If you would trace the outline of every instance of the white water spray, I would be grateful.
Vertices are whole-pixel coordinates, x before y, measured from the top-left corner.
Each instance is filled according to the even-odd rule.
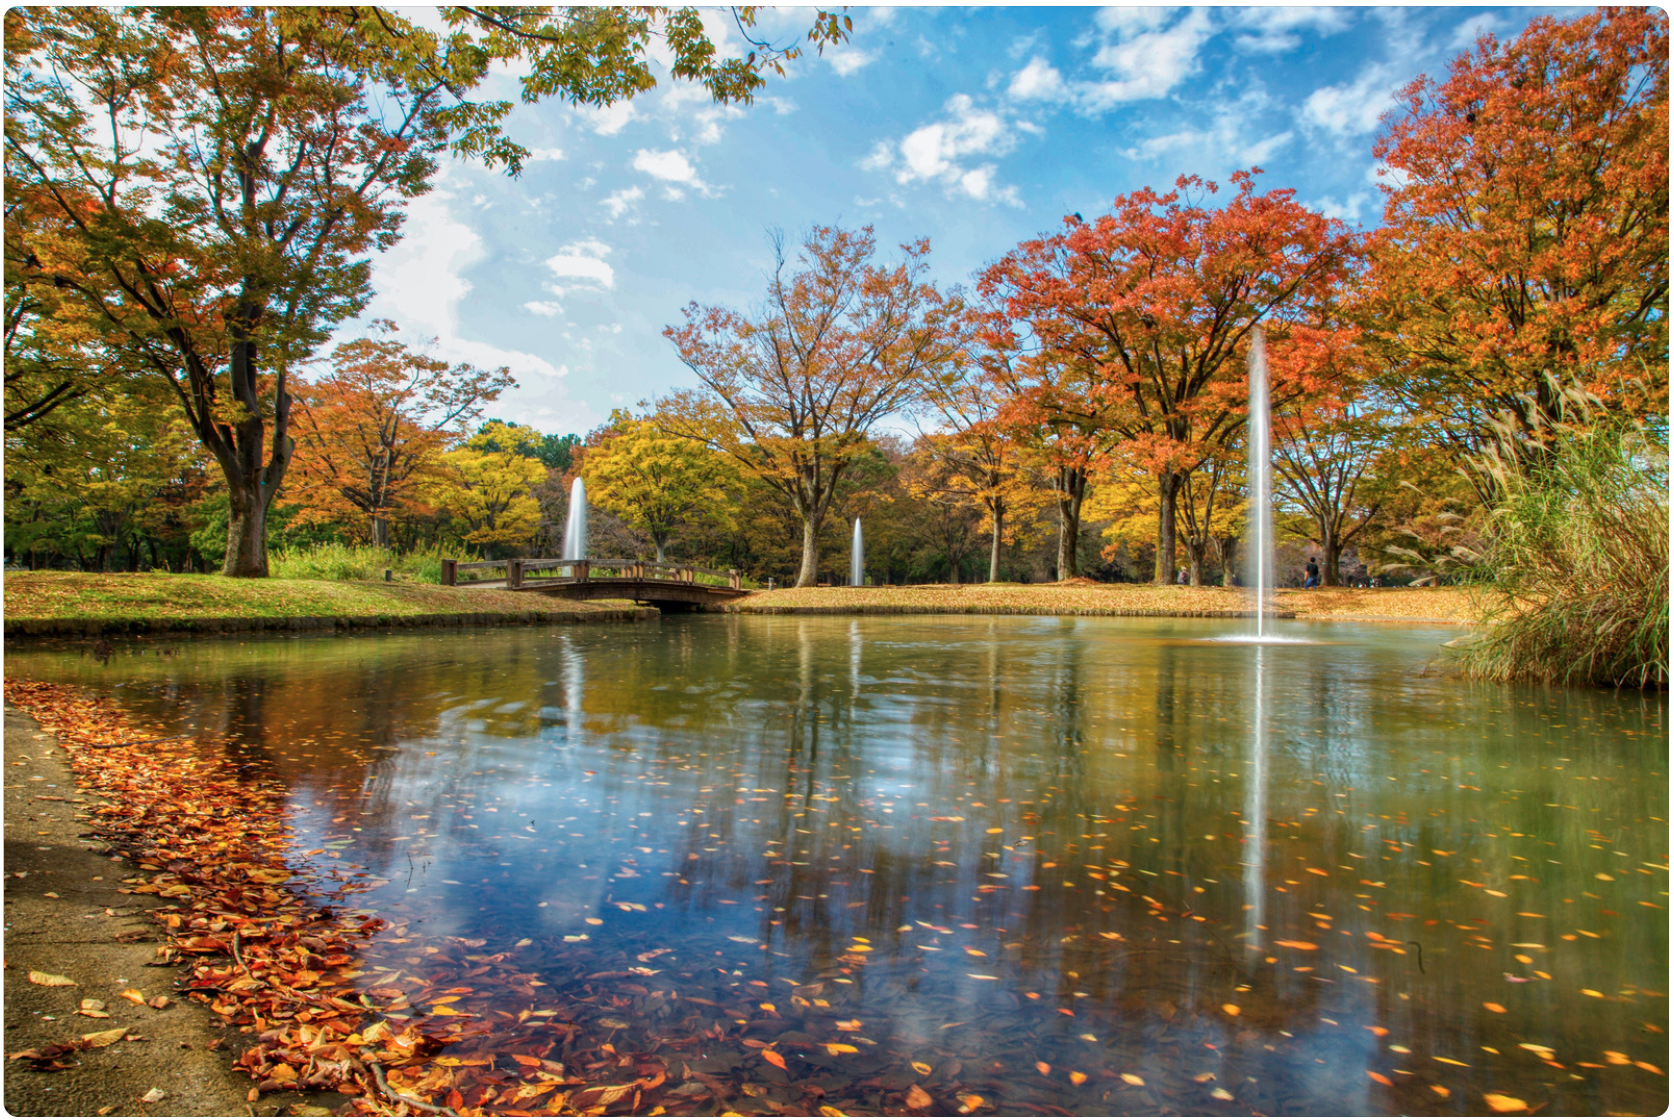
[[[864,556],[862,528],[859,517],[854,520],[851,552],[850,579],[851,586],[859,587],[864,585]]]
[[[569,510],[564,533],[562,559],[569,560],[587,559],[588,536],[586,491],[583,480],[577,476],[572,485]]]
[[[1253,558],[1257,641],[1266,639],[1265,620],[1273,573],[1270,409],[1264,333],[1258,325],[1253,334],[1248,364],[1249,380],[1248,442],[1249,446],[1248,478],[1249,482],[1248,532]]]

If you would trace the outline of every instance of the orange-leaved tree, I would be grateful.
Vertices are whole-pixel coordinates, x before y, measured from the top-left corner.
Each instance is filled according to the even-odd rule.
[[[802,523],[802,554],[797,586],[811,586],[817,575],[819,533],[842,477],[865,448],[870,427],[918,397],[931,371],[954,357],[959,301],[942,296],[926,278],[928,241],[903,246],[904,259],[893,265],[875,263],[876,243],[871,226],[855,231],[816,226],[804,239],[793,271],[781,236],[774,235],[775,266],[764,306],[754,315],[692,304],[685,309],[686,324],[664,330],[704,389],[677,393],[658,405],[659,422],[672,434],[697,440],[727,455],[787,499]]]
[[[1669,254],[1668,16],[1656,7],[1596,9],[1569,21],[1539,16],[1510,44],[1486,35],[1452,63],[1447,81],[1419,77],[1404,92],[1404,104],[1373,151],[1390,166],[1384,226],[1374,243],[1373,323],[1395,372],[1390,385],[1456,447],[1474,451],[1489,437],[1491,419],[1506,411],[1531,438],[1559,420],[1561,386],[1578,381],[1612,408],[1640,415],[1667,411]]]
[[[317,520],[364,519],[367,537],[375,546],[388,547],[391,516],[400,508],[416,476],[439,461],[450,428],[462,434],[481,414],[482,406],[516,383],[506,367],[485,371],[464,363],[454,365],[412,350],[394,337],[399,328],[387,319],[373,321],[374,334],[338,345],[333,351],[326,374],[310,384],[299,386],[293,483],[286,492],[303,506],[304,515]]]
[[[1216,184],[1184,175],[1168,195],[1147,188],[1116,198],[1111,212],[1089,223],[1074,215],[1057,235],[1024,242],[983,274],[979,290],[1001,300],[1025,344],[1062,367],[1065,375],[1023,397],[1040,422],[1111,435],[1122,444],[1123,456],[1148,470],[1158,493],[1157,582],[1171,581],[1177,559],[1176,502],[1185,477],[1247,417],[1247,379],[1244,362],[1251,330],[1260,322],[1279,335],[1289,323],[1312,324],[1324,320],[1358,257],[1358,239],[1339,222],[1305,208],[1288,188],[1256,193],[1255,170],[1233,172],[1234,197],[1218,208],[1206,204]]]

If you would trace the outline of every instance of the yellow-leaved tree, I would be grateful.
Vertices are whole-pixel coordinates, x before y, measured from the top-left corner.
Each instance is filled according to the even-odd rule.
[[[444,455],[441,475],[428,487],[428,501],[454,521],[463,540],[487,551],[509,551],[529,542],[539,531],[541,511],[531,489],[546,478],[547,470],[542,463],[517,449],[523,445],[539,445],[543,437],[531,427],[494,421],[486,425],[460,447]]]
[[[656,549],[656,562],[663,563],[668,542],[680,525],[700,519],[728,521],[732,495],[742,484],[738,471],[728,460],[696,440],[668,434],[651,418],[635,418],[623,410],[614,410],[609,427],[613,432],[602,445],[589,449],[579,469],[591,501],[612,512],[650,537]]]

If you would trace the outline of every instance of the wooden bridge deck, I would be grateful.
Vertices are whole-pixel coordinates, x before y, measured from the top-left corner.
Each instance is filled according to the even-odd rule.
[[[676,609],[727,601],[745,596],[739,571],[724,572],[688,565],[676,565],[617,559],[568,560],[542,558],[463,563],[453,560],[443,560],[442,581],[444,585],[538,593],[550,597],[576,600],[625,599]],[[464,571],[506,569],[505,577],[460,581],[459,573]]]

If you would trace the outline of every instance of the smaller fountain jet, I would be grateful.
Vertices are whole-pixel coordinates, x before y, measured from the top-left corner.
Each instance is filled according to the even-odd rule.
[[[588,533],[587,526],[587,502],[584,481],[578,476],[572,484],[569,509],[565,527],[561,560],[581,560],[587,558]]]
[[[859,587],[864,585],[864,563],[862,527],[859,517],[854,519],[851,554],[850,577],[851,586]]]

